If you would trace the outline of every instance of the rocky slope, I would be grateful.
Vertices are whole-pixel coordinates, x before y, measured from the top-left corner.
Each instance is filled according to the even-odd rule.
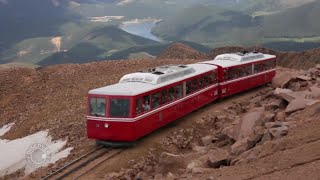
[[[165,128],[146,138],[145,142],[115,159],[114,166],[107,165],[99,172],[95,172],[88,178],[129,178],[140,177],[144,179],[161,178],[203,178],[212,177],[212,179],[272,179],[276,176],[285,179],[281,173],[288,173],[290,178],[295,177],[299,178],[301,174],[308,174],[311,179],[319,176],[317,168],[311,166],[318,167],[320,155],[318,153],[320,135],[318,131],[320,125],[317,120],[320,114],[319,93],[320,71],[318,66],[307,71],[279,68],[273,84],[277,89],[270,87],[263,87],[211,104],[184,118],[172,128]],[[18,68],[0,69],[0,127],[9,123],[15,123],[11,130],[1,138],[10,140],[23,137],[39,131],[49,129],[49,134],[55,139],[69,140],[67,146],[75,147],[70,156],[54,165],[34,173],[29,177],[37,179],[48,171],[87,152],[94,146],[94,142],[86,138],[85,116],[88,90],[117,82],[122,75],[132,72],[166,64],[185,64],[200,61],[198,60],[182,59],[163,60],[151,60],[109,61],[84,64],[67,64],[34,69]],[[217,53],[224,52],[229,49],[216,50],[209,53],[212,57]],[[305,58],[310,57],[312,53],[306,53],[301,53]],[[23,176],[21,172],[7,178]],[[280,56],[279,62],[284,62],[281,58],[290,56]],[[113,71],[116,66],[118,71]],[[106,172],[115,172],[110,174]]]
[[[73,152],[80,153],[86,150],[85,147],[94,142],[87,139],[86,134],[86,123],[85,118],[87,101],[86,97],[88,90],[115,83],[125,74],[132,72],[151,68],[156,66],[175,63],[181,65],[181,60],[161,60],[157,61],[143,60],[132,60],[130,61],[109,61],[86,64],[67,64],[34,69],[24,68],[18,68],[0,69],[0,127],[6,124],[15,123],[11,130],[0,138],[10,140],[27,136],[36,132],[48,129],[50,134],[54,140],[59,139],[68,140],[67,146],[76,147]],[[186,60],[182,63],[191,63],[197,60]],[[114,67],[117,67],[117,71],[114,71]]]
[[[200,52],[199,52],[192,48],[184,44],[180,43],[174,43],[169,47],[161,54],[156,58],[161,59],[206,59],[207,57],[206,55]]]
[[[165,152],[156,154],[150,149],[150,154],[144,157],[139,161],[130,165],[134,168],[124,169],[119,172],[106,174],[105,179],[126,179],[130,178],[141,179],[305,179],[317,179],[320,175],[320,154],[318,150],[320,146],[319,120],[320,110],[320,65],[316,68],[298,72],[287,69],[279,68],[276,80],[272,85],[277,88],[270,87],[244,99],[230,103],[222,109],[206,113],[190,128],[181,129],[170,134],[161,143]]]
[[[213,59],[218,55],[224,53],[230,53],[244,51],[244,50],[251,51],[256,51],[269,54],[273,54],[277,56],[278,58],[278,62],[277,60],[278,65],[285,67],[291,68],[302,69],[307,69],[313,67],[315,64],[320,63],[320,48],[316,49],[314,49],[302,52],[283,52],[261,47],[248,47],[250,48],[242,47],[224,47],[220,48],[217,48],[212,50],[208,55],[211,59]]]

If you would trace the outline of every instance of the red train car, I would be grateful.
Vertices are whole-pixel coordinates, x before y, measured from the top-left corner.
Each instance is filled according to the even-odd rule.
[[[226,54],[218,55],[214,60],[202,62],[204,64],[209,64],[218,66],[219,78],[219,97],[222,98],[262,85],[271,82],[274,77],[276,73],[276,56],[272,55],[264,54],[256,52],[250,53],[244,53]]]
[[[223,98],[236,93],[270,82],[275,74],[275,56],[258,53],[238,53],[236,54],[226,54],[217,56],[214,60],[185,65],[171,65],[158,67],[144,72],[139,72],[126,75],[122,77],[119,83],[89,91],[88,98],[87,127],[87,133],[89,138],[97,140],[97,142],[107,145],[118,146],[129,145],[133,142],[159,128],[219,98]]]
[[[104,141],[105,145],[109,141],[113,145],[117,143],[122,144],[129,142],[133,142],[158,128],[163,126],[218,98],[218,74],[216,66],[204,64],[190,64],[188,65],[173,65],[158,67],[147,72],[140,72],[126,75],[116,84],[89,91],[88,100],[87,133],[89,138]]]

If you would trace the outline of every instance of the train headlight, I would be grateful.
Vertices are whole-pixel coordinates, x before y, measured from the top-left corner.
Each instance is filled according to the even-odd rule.
[[[109,126],[108,122],[107,124],[106,122],[104,125],[105,128],[108,128]]]

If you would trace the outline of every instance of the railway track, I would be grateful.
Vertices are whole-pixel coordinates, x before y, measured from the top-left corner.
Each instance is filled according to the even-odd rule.
[[[122,152],[125,149],[105,148],[102,146],[100,146],[80,157],[53,171],[40,179],[44,180],[55,179],[60,180],[68,178],[69,179],[79,179],[85,175],[89,172],[96,168],[101,164],[105,162],[109,159]]]

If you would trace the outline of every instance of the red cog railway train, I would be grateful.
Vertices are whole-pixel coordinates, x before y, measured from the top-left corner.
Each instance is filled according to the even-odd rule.
[[[87,132],[88,138],[97,140],[97,143],[110,146],[123,146],[130,145],[142,137],[163,126],[217,99],[220,99],[271,82],[276,73],[276,56],[254,52],[244,53],[225,54],[219,55],[213,60],[184,65],[170,65],[157,67],[146,72],[139,72],[125,75],[120,79],[119,83],[96,89],[90,90],[88,94]]]

